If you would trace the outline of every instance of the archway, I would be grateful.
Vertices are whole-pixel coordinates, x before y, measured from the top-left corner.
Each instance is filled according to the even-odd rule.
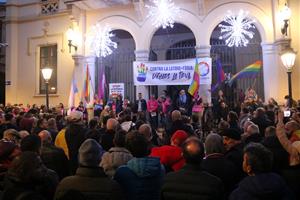
[[[97,65],[99,69],[104,69],[106,82],[107,87],[109,83],[124,83],[125,97],[128,97],[132,102],[135,97],[135,89],[133,81],[132,63],[135,59],[135,42],[131,34],[127,31],[118,29],[112,31],[113,34],[112,41],[116,42],[118,45],[117,49],[114,49],[112,54],[107,56],[103,58],[104,57],[97,58]]]
[[[219,26],[216,26],[211,35],[210,39],[212,63],[213,63],[213,86],[217,81],[217,76],[216,61],[218,57],[221,62],[224,72],[231,77],[235,74],[240,71],[246,66],[253,63],[258,60],[262,60],[261,36],[257,28],[253,29],[254,34],[253,38],[249,40],[249,44],[245,47],[229,47],[225,44],[225,40],[219,39],[221,32]],[[212,95],[214,98],[217,94],[218,89],[222,89],[224,91],[227,98],[227,101],[231,107],[235,107],[234,103],[240,102],[241,94],[245,92],[247,88],[252,87],[254,88],[260,98],[264,99],[264,89],[263,72],[262,68],[259,73],[255,79],[249,78],[240,79],[236,81],[230,86],[225,80],[213,93]]]
[[[179,23],[175,23],[173,28],[166,27],[166,29],[160,28],[155,32],[151,40],[149,60],[154,61],[171,60],[182,59],[195,58],[196,52],[195,50],[196,42],[195,36],[191,30],[191,29],[184,25]],[[171,97],[175,97],[179,90],[183,88],[187,90],[188,86],[177,85],[179,86],[151,86],[149,90],[149,94],[152,93],[157,95],[161,94],[163,90],[167,90]]]

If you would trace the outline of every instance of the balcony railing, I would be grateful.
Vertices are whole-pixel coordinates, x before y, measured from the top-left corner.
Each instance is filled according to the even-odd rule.
[[[45,14],[44,15],[56,13],[59,9],[59,0],[41,0],[41,14]]]

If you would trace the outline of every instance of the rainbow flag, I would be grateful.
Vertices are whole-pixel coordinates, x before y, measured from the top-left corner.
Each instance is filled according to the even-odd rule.
[[[216,61],[217,78],[217,83],[213,86],[212,87],[211,92],[214,92],[221,84],[225,79],[225,74],[222,67],[221,61],[222,60],[218,59]]]
[[[196,61],[195,66],[193,79],[190,86],[189,85],[188,93],[193,96],[196,96],[197,92],[199,88],[200,81],[199,66],[198,60],[196,57]]]
[[[245,78],[255,78],[257,76],[261,69],[262,63],[263,62],[259,60],[254,63],[246,67],[242,70],[234,75],[229,81],[230,82],[228,82],[230,86],[232,85],[235,80]]]
[[[90,85],[91,79],[89,71],[89,68],[87,64],[86,74],[85,81],[84,79],[83,93],[82,95],[84,99],[86,104],[90,103],[91,99],[90,98],[90,91],[91,93],[90,89],[91,91]]]

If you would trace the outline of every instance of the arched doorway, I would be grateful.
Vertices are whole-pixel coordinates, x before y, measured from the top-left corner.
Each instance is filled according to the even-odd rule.
[[[258,60],[262,60],[261,36],[257,28],[253,29],[254,34],[253,38],[249,40],[249,44],[245,47],[229,47],[225,44],[225,40],[219,39],[221,32],[219,26],[216,26],[211,35],[210,41],[211,49],[211,53],[213,68],[213,85],[216,83],[217,79],[216,61],[218,57],[221,62],[224,72],[231,77],[235,74],[240,71],[245,67],[253,63]],[[232,108],[236,105],[234,104],[239,102],[239,98],[242,92],[244,93],[249,87],[253,87],[258,94],[259,98],[264,99],[264,88],[263,73],[263,69],[261,69],[260,72],[255,79],[249,78],[240,79],[236,81],[230,86],[226,81],[221,84],[212,94],[214,100],[216,96],[219,89],[223,90],[227,99],[227,102]]]
[[[171,60],[182,59],[195,58],[196,53],[195,48],[196,42],[195,37],[192,31],[188,27],[184,25],[179,23],[175,23],[173,28],[166,27],[166,29],[160,28],[155,32],[152,38],[150,47],[150,51],[149,60],[152,61]],[[175,86],[151,86],[149,90],[149,94],[152,93],[157,96],[162,93],[163,90],[167,90],[171,97],[175,97],[178,93],[180,89],[186,89],[189,87],[184,85],[179,85]]]
[[[117,49],[114,49],[112,54],[103,58],[104,57],[97,58],[97,62],[98,68],[104,67],[104,71],[105,75],[107,88],[106,91],[106,95],[108,92],[108,83],[124,83],[125,97],[128,97],[132,102],[135,98],[135,89],[133,81],[132,63],[135,59],[135,42],[131,34],[124,30],[118,29],[111,32],[115,35],[111,39],[118,44]]]

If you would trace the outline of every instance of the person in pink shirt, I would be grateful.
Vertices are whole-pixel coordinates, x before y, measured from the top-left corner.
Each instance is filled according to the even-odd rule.
[[[156,129],[158,125],[158,107],[159,105],[157,100],[156,99],[154,94],[152,94],[150,98],[147,102],[147,110],[149,114],[150,123],[152,127],[152,128]]]
[[[202,118],[204,107],[203,109],[202,99],[199,95],[193,99],[193,103],[192,112],[193,115],[197,115],[199,120],[198,122],[200,123]]]

